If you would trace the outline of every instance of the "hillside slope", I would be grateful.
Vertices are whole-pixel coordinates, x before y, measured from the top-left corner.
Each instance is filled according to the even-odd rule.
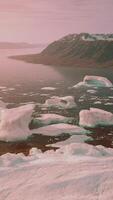
[[[112,66],[113,64],[113,34],[96,34],[91,35],[87,33],[83,33],[79,34],[72,34],[64,37],[52,43],[39,54],[20,56],[12,57],[14,58],[24,60],[28,62],[45,64],[48,65],[78,66],[82,67],[89,66]]]

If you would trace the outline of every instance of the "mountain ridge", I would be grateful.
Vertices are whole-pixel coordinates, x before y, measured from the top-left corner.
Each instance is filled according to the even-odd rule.
[[[78,34],[70,34],[60,39],[53,42],[49,45],[39,54],[35,54],[20,56],[15,56],[11,58],[27,61],[25,62],[30,62],[40,64],[52,65],[69,66],[89,67],[96,66],[113,66],[113,34],[95,34],[82,33]]]

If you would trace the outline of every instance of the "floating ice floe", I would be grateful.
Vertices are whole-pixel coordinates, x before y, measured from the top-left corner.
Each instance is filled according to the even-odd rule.
[[[7,89],[7,87],[5,86],[0,86],[0,89]]]
[[[40,89],[43,90],[48,90],[53,91],[57,89],[54,87],[44,87]]]
[[[84,110],[80,111],[79,116],[79,125],[86,127],[95,127],[99,125],[103,125],[105,126],[109,125],[113,125],[113,115],[112,113],[101,109],[95,108],[90,108],[90,110]]]
[[[30,104],[28,105],[27,105],[15,108],[9,109],[5,109],[1,110],[0,115],[0,140],[7,141],[13,141],[26,139],[31,133],[28,127],[31,120],[31,116],[33,111],[34,105]]]
[[[100,101],[96,101],[92,104],[102,104],[102,102]]]
[[[113,85],[107,78],[98,76],[88,76],[88,75],[84,77],[83,82],[81,82],[77,84],[74,86],[73,87],[73,88],[86,87],[98,87],[96,88],[101,87],[113,87]]]
[[[109,99],[113,99],[113,96],[108,96]]]
[[[21,154],[15,155],[11,154],[7,154],[0,157],[0,186],[1,184],[0,192],[0,196],[1,200],[21,200],[25,199],[30,200],[34,199],[45,200],[98,200],[96,199],[104,200],[108,199],[109,200],[113,200],[113,149],[108,149],[101,146],[95,147],[90,145],[77,143],[79,144],[73,144],[67,145],[61,148],[55,152],[51,151],[44,153],[42,153],[34,149],[31,150],[30,156],[26,157]]]
[[[62,123],[58,124],[55,124],[46,126],[36,129],[32,130],[32,132],[36,134],[40,134],[44,135],[53,136],[60,135],[64,133],[67,133],[71,135],[75,134],[79,135],[88,133],[90,132],[81,127],[73,125]]]
[[[47,99],[43,105],[45,107],[49,107],[47,108],[51,107],[63,109],[68,109],[75,108],[77,106],[74,100],[74,97],[72,96],[58,97],[60,96],[54,96],[49,99]]]
[[[113,105],[113,102],[108,102],[103,105]]]
[[[87,90],[87,92],[93,94],[97,93],[97,91],[95,90]]]
[[[37,128],[43,126],[52,124],[65,123],[71,123],[73,119],[73,118],[66,117],[61,115],[55,114],[42,114],[41,116],[33,119],[32,122],[32,126],[33,124],[36,128],[37,125]]]

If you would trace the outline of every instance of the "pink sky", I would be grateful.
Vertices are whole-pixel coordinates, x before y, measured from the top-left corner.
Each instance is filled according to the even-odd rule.
[[[113,32],[113,0],[4,0],[0,2],[0,41],[15,41],[36,42],[45,43],[50,42],[69,33],[91,32],[92,33],[109,33]]]

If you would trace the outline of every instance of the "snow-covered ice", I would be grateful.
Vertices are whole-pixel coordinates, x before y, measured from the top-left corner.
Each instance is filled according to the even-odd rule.
[[[27,105],[23,106],[21,106],[16,108],[8,109],[2,109],[0,113],[0,121],[1,119],[0,126],[0,140],[7,141],[12,141],[26,139],[31,133],[28,127],[29,124],[31,120],[31,116],[33,111],[34,105],[30,104]]]
[[[105,199],[112,200],[113,198],[113,149],[108,149],[101,146],[96,147],[85,144],[81,144],[73,144],[67,145],[61,148],[55,152],[50,151],[43,154],[35,149],[31,150],[30,156],[26,157],[21,154],[16,155],[8,154],[4,155],[0,157],[0,200],[38,200],[77,200],[107,200]]]
[[[113,41],[113,35],[111,34],[105,34],[107,35],[103,34],[90,34],[86,36],[83,35],[82,38],[81,36],[82,40],[91,42],[96,41]]]
[[[36,129],[35,129],[31,131],[37,134],[47,135],[52,136],[60,135],[64,133],[67,133],[71,135],[75,134],[79,135],[88,133],[90,132],[81,127],[69,124],[61,123],[59,124],[55,124],[46,126]]]
[[[86,127],[95,127],[99,125],[105,125],[105,126],[109,125],[113,125],[113,115],[112,113],[101,109],[95,108],[91,108],[88,110],[84,110],[80,111],[79,116],[79,125]]]
[[[63,109],[69,109],[73,108],[77,106],[74,100],[74,97],[72,96],[58,97],[60,96],[54,96],[49,99],[47,99],[43,105],[43,106],[47,107],[51,107]]]
[[[113,87],[113,85],[107,78],[98,76],[90,76],[86,75],[83,80],[83,81],[73,86],[73,88],[86,87],[98,87],[96,88],[101,87]]]

